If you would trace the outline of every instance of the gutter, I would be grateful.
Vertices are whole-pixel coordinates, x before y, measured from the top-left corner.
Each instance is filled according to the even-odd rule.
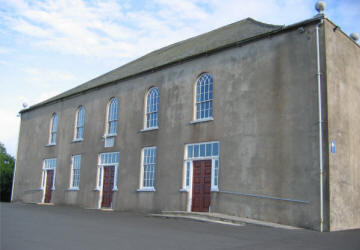
[[[320,52],[319,29],[320,25],[324,24],[323,23],[323,19],[321,19],[319,23],[316,26],[316,46],[317,68],[317,77],[318,99],[318,118],[319,140],[319,158],[320,180],[320,231],[323,232],[324,230],[324,200],[323,177],[324,171],[323,158],[323,129],[322,122],[323,124],[322,115],[322,95],[321,86],[322,79],[321,75]]]

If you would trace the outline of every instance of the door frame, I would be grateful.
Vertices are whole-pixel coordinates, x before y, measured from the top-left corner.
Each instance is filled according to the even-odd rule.
[[[195,161],[196,162],[209,162],[210,160],[210,169],[211,167],[210,178],[211,181],[210,186],[210,203],[208,209],[207,213],[208,212],[210,212],[211,208],[211,193],[212,189],[213,175],[213,163],[212,159],[206,160],[207,159],[203,159],[199,160],[193,160],[192,165],[193,167]],[[192,207],[192,200],[194,199],[191,199],[191,205],[190,209],[192,209],[189,211],[193,212]],[[191,197],[193,198],[193,189],[192,187]],[[194,177],[192,179],[192,186],[194,182]],[[194,169],[192,169],[192,175],[194,176],[193,171],[194,173]],[[203,212],[205,212],[204,210]]]
[[[53,181],[51,191],[53,192],[55,189],[55,181],[56,171],[56,167],[50,168],[45,168],[45,166],[43,167],[42,176],[42,185],[41,190],[42,188],[42,194],[41,203],[44,203],[45,199],[46,192],[47,178],[47,171],[49,170],[53,170]]]
[[[215,169],[215,160],[219,161],[219,157],[209,156],[210,157],[205,157],[190,159],[186,159],[184,162],[184,182],[186,182],[186,167],[187,163],[190,163],[190,174],[189,178],[190,180],[188,188],[183,185],[188,193],[186,211],[191,213],[192,209],[192,204],[193,184],[193,162],[196,161],[211,160],[211,187],[210,192],[218,192],[219,190],[217,185],[216,187],[214,183]],[[211,211],[210,207],[212,206],[210,205],[209,209],[209,213]]]
[[[118,163],[114,164],[115,163],[103,164],[98,165],[97,172],[97,190],[99,191],[98,208],[98,209],[102,209],[102,205],[101,207],[102,201],[103,191],[104,171],[104,167],[108,166],[112,167],[110,166],[114,167],[114,183],[112,191],[114,192],[118,190],[117,186],[118,168]]]

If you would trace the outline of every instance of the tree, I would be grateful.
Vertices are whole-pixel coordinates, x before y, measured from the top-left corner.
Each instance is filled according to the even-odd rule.
[[[10,155],[6,152],[5,146],[0,142],[0,195],[1,201],[7,201],[9,202],[11,198],[12,183],[13,175],[13,171],[15,163],[15,158]]]

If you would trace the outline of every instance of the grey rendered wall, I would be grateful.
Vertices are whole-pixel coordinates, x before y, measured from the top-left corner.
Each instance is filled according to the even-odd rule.
[[[93,190],[95,186],[97,157],[100,152],[120,152],[118,191],[114,193],[114,209],[119,210],[155,211],[164,210],[186,210],[187,193],[181,193],[184,151],[184,144],[220,140],[219,190],[249,194],[264,195],[302,201],[306,203],[220,193],[212,193],[211,210],[213,211],[297,226],[319,229],[319,176],[317,123],[316,54],[314,26],[307,26],[304,33],[295,30],[169,67],[151,74],[143,75],[27,112],[22,115],[21,133],[14,199],[26,202],[40,202],[41,191],[30,191],[40,187],[42,162],[44,158],[57,157],[58,161],[55,187],[52,202],[59,204],[73,204],[96,209],[98,200],[98,192]],[[193,89],[196,79],[202,71],[211,73],[214,79],[214,121],[191,124]],[[157,146],[156,193],[135,192],[139,185],[140,153],[143,146]],[[144,95],[152,85],[160,88],[159,130],[142,132]],[[104,148],[103,140],[106,104],[113,95],[119,99],[119,120],[116,140],[114,148]],[[70,177],[70,162],[72,154],[83,154],[83,160],[81,168],[80,191],[67,191]],[[84,142],[72,143],[75,112],[79,104],[86,108]],[[59,126],[57,146],[47,147],[50,117],[54,111],[59,114]]]
[[[330,153],[329,158],[330,180],[330,230],[341,230],[355,228],[360,228],[360,120],[360,46],[354,42],[339,30],[335,31],[333,30],[335,26],[330,22],[326,22],[326,51],[328,106],[328,119],[329,145],[333,140],[336,144],[335,153]]]

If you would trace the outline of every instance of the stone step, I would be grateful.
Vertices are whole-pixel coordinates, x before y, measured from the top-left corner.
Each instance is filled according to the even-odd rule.
[[[152,214],[152,216],[160,217],[173,218],[182,218],[195,220],[202,221],[218,223],[242,226],[246,224],[252,224],[271,227],[278,228],[294,230],[300,228],[275,223],[262,221],[258,220],[235,216],[228,215],[219,213],[199,212],[174,211],[173,211],[161,211],[161,214]]]

